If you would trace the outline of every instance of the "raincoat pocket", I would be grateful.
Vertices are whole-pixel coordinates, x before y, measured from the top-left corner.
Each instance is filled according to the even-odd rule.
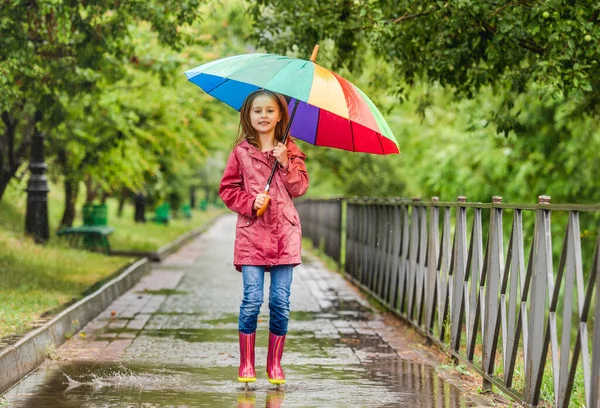
[[[236,228],[245,228],[250,226],[254,223],[255,217],[251,218],[243,215],[239,215],[237,221]]]
[[[300,224],[299,218],[297,212],[294,207],[286,206],[283,210],[284,217],[293,225],[295,226]]]

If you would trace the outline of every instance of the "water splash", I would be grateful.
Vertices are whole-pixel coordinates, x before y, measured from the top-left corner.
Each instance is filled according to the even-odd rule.
[[[63,372],[62,374],[65,376],[68,382],[68,386],[66,390],[67,392],[71,390],[75,389],[85,384],[83,383],[73,379]]]

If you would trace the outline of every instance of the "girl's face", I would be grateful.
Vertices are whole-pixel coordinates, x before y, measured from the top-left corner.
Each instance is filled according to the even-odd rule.
[[[250,117],[252,126],[259,134],[267,134],[274,133],[274,130],[277,124],[281,119],[281,113],[277,103],[273,98],[267,95],[259,95],[253,100],[250,111]]]

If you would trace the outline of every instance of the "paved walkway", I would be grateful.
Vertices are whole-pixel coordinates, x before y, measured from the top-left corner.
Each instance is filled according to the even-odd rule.
[[[161,263],[154,265],[152,272],[57,350],[47,352],[53,358],[4,395],[11,407],[59,408],[86,407],[439,407],[489,406],[491,402],[471,392],[468,384],[451,372],[433,369],[431,363],[436,364],[435,354],[422,345],[397,319],[376,313],[358,292],[338,274],[328,271],[317,260],[309,259],[295,269],[292,289],[290,330],[283,359],[287,382],[279,391],[267,382],[264,365],[266,357],[268,332],[268,305],[264,303],[259,321],[256,356],[258,380],[246,392],[237,381],[238,348],[237,339],[237,316],[241,295],[241,276],[231,266],[235,216],[229,215],[219,219],[210,230]]]

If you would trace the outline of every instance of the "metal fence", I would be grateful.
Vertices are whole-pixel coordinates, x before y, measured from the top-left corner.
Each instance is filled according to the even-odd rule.
[[[474,368],[482,377],[484,390],[496,386],[523,405],[538,406],[542,397],[545,402],[560,408],[576,403],[591,407],[600,407],[600,325],[593,325],[594,316],[600,316],[600,301],[596,300],[600,287],[599,235],[600,205],[554,205],[547,196],[540,196],[537,205],[503,205],[501,197],[493,197],[493,203],[467,203],[465,197],[459,197],[457,202],[441,202],[435,197],[430,201],[398,199],[372,200],[366,199],[311,200],[298,203],[304,233],[342,266],[346,276],[452,356],[456,361]]]
[[[341,263],[341,242],[342,220],[342,199],[336,200],[308,200],[296,205],[301,220],[303,235],[311,238],[315,246],[325,252],[329,257],[333,259],[339,264]]]

